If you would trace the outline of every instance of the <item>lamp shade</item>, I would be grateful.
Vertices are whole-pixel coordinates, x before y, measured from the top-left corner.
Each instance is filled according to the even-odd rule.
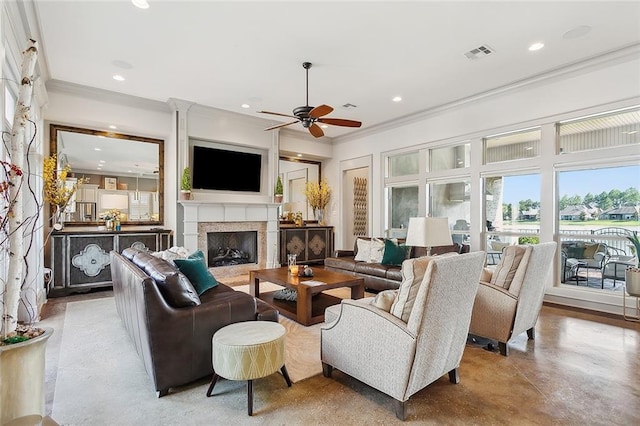
[[[444,246],[453,244],[449,227],[447,217],[411,217],[409,221],[407,233],[407,237],[405,243],[408,246],[429,247]]]

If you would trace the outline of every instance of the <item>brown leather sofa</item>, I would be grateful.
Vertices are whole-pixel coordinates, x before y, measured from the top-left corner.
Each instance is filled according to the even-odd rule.
[[[177,280],[187,279],[171,263],[135,249],[127,249],[121,254],[111,251],[111,269],[115,302],[118,313],[154,385],[159,397],[166,395],[170,388],[183,385],[212,374],[212,336],[219,329],[229,324],[243,321],[260,320],[278,321],[278,311],[268,304],[245,293],[237,291],[221,283],[198,296],[189,283],[187,287],[178,285]],[[174,286],[168,291],[169,285]]]
[[[358,249],[356,240],[353,250],[335,250],[335,257],[329,257],[324,260],[324,267],[325,269],[349,274],[364,278],[365,286],[366,289],[376,292],[389,289],[397,289],[402,281],[401,270],[401,266],[391,265],[384,265],[380,263],[371,263],[358,261],[354,260]],[[431,254],[435,255],[452,252],[465,253],[469,252],[469,246],[455,243],[449,246],[444,246],[432,247]],[[411,247],[409,258],[421,257],[426,255],[426,248],[418,247]],[[398,244],[404,244],[404,239],[398,239]],[[372,237],[359,237],[357,238],[370,240]],[[379,239],[384,240],[381,236]]]

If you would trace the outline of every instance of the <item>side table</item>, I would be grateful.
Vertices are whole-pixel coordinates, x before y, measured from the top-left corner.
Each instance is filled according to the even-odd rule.
[[[211,396],[214,387],[219,377],[223,377],[230,380],[247,380],[248,412],[249,417],[253,414],[253,380],[259,378],[266,377],[280,370],[288,386],[291,387],[291,382],[285,366],[285,340],[286,330],[281,324],[269,321],[247,321],[228,325],[217,331],[212,337],[212,359],[214,372],[211,383],[206,393],[207,397]]]

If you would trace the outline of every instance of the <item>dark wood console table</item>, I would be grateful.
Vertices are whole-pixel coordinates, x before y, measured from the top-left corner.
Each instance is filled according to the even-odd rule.
[[[172,243],[172,231],[164,229],[151,229],[147,227],[133,227],[124,229],[120,231],[105,231],[90,227],[73,228],[69,227],[61,231],[53,233],[50,238],[50,268],[52,269],[53,281],[49,296],[53,297],[67,295],[71,293],[88,291],[93,288],[111,286],[110,257],[109,252],[113,250],[120,252],[128,247],[132,247],[154,251],[164,250],[170,247]]]
[[[334,232],[332,226],[309,225],[299,227],[287,225],[280,225],[280,265],[287,265],[287,254],[297,254],[297,263],[308,264],[323,263],[325,258],[332,255],[334,247]]]

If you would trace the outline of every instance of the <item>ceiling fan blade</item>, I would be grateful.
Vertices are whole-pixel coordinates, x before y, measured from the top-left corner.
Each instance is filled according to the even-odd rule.
[[[299,121],[294,121],[292,122],[284,123],[263,129],[266,131],[275,129],[291,125],[296,123]]]
[[[345,119],[333,118],[320,118],[316,121],[326,124],[339,126],[350,127],[361,127],[362,123],[359,121]]]
[[[331,106],[325,105],[323,104],[312,109],[309,113],[309,117],[312,118],[318,118],[326,115],[330,113],[334,110]]]
[[[314,123],[308,128],[310,133],[315,137],[318,138],[324,136],[324,133],[321,128],[316,124]]]
[[[296,118],[297,120],[297,117],[290,115],[281,113],[266,111],[256,111],[259,113],[269,114],[274,115],[286,117],[292,118]]]

